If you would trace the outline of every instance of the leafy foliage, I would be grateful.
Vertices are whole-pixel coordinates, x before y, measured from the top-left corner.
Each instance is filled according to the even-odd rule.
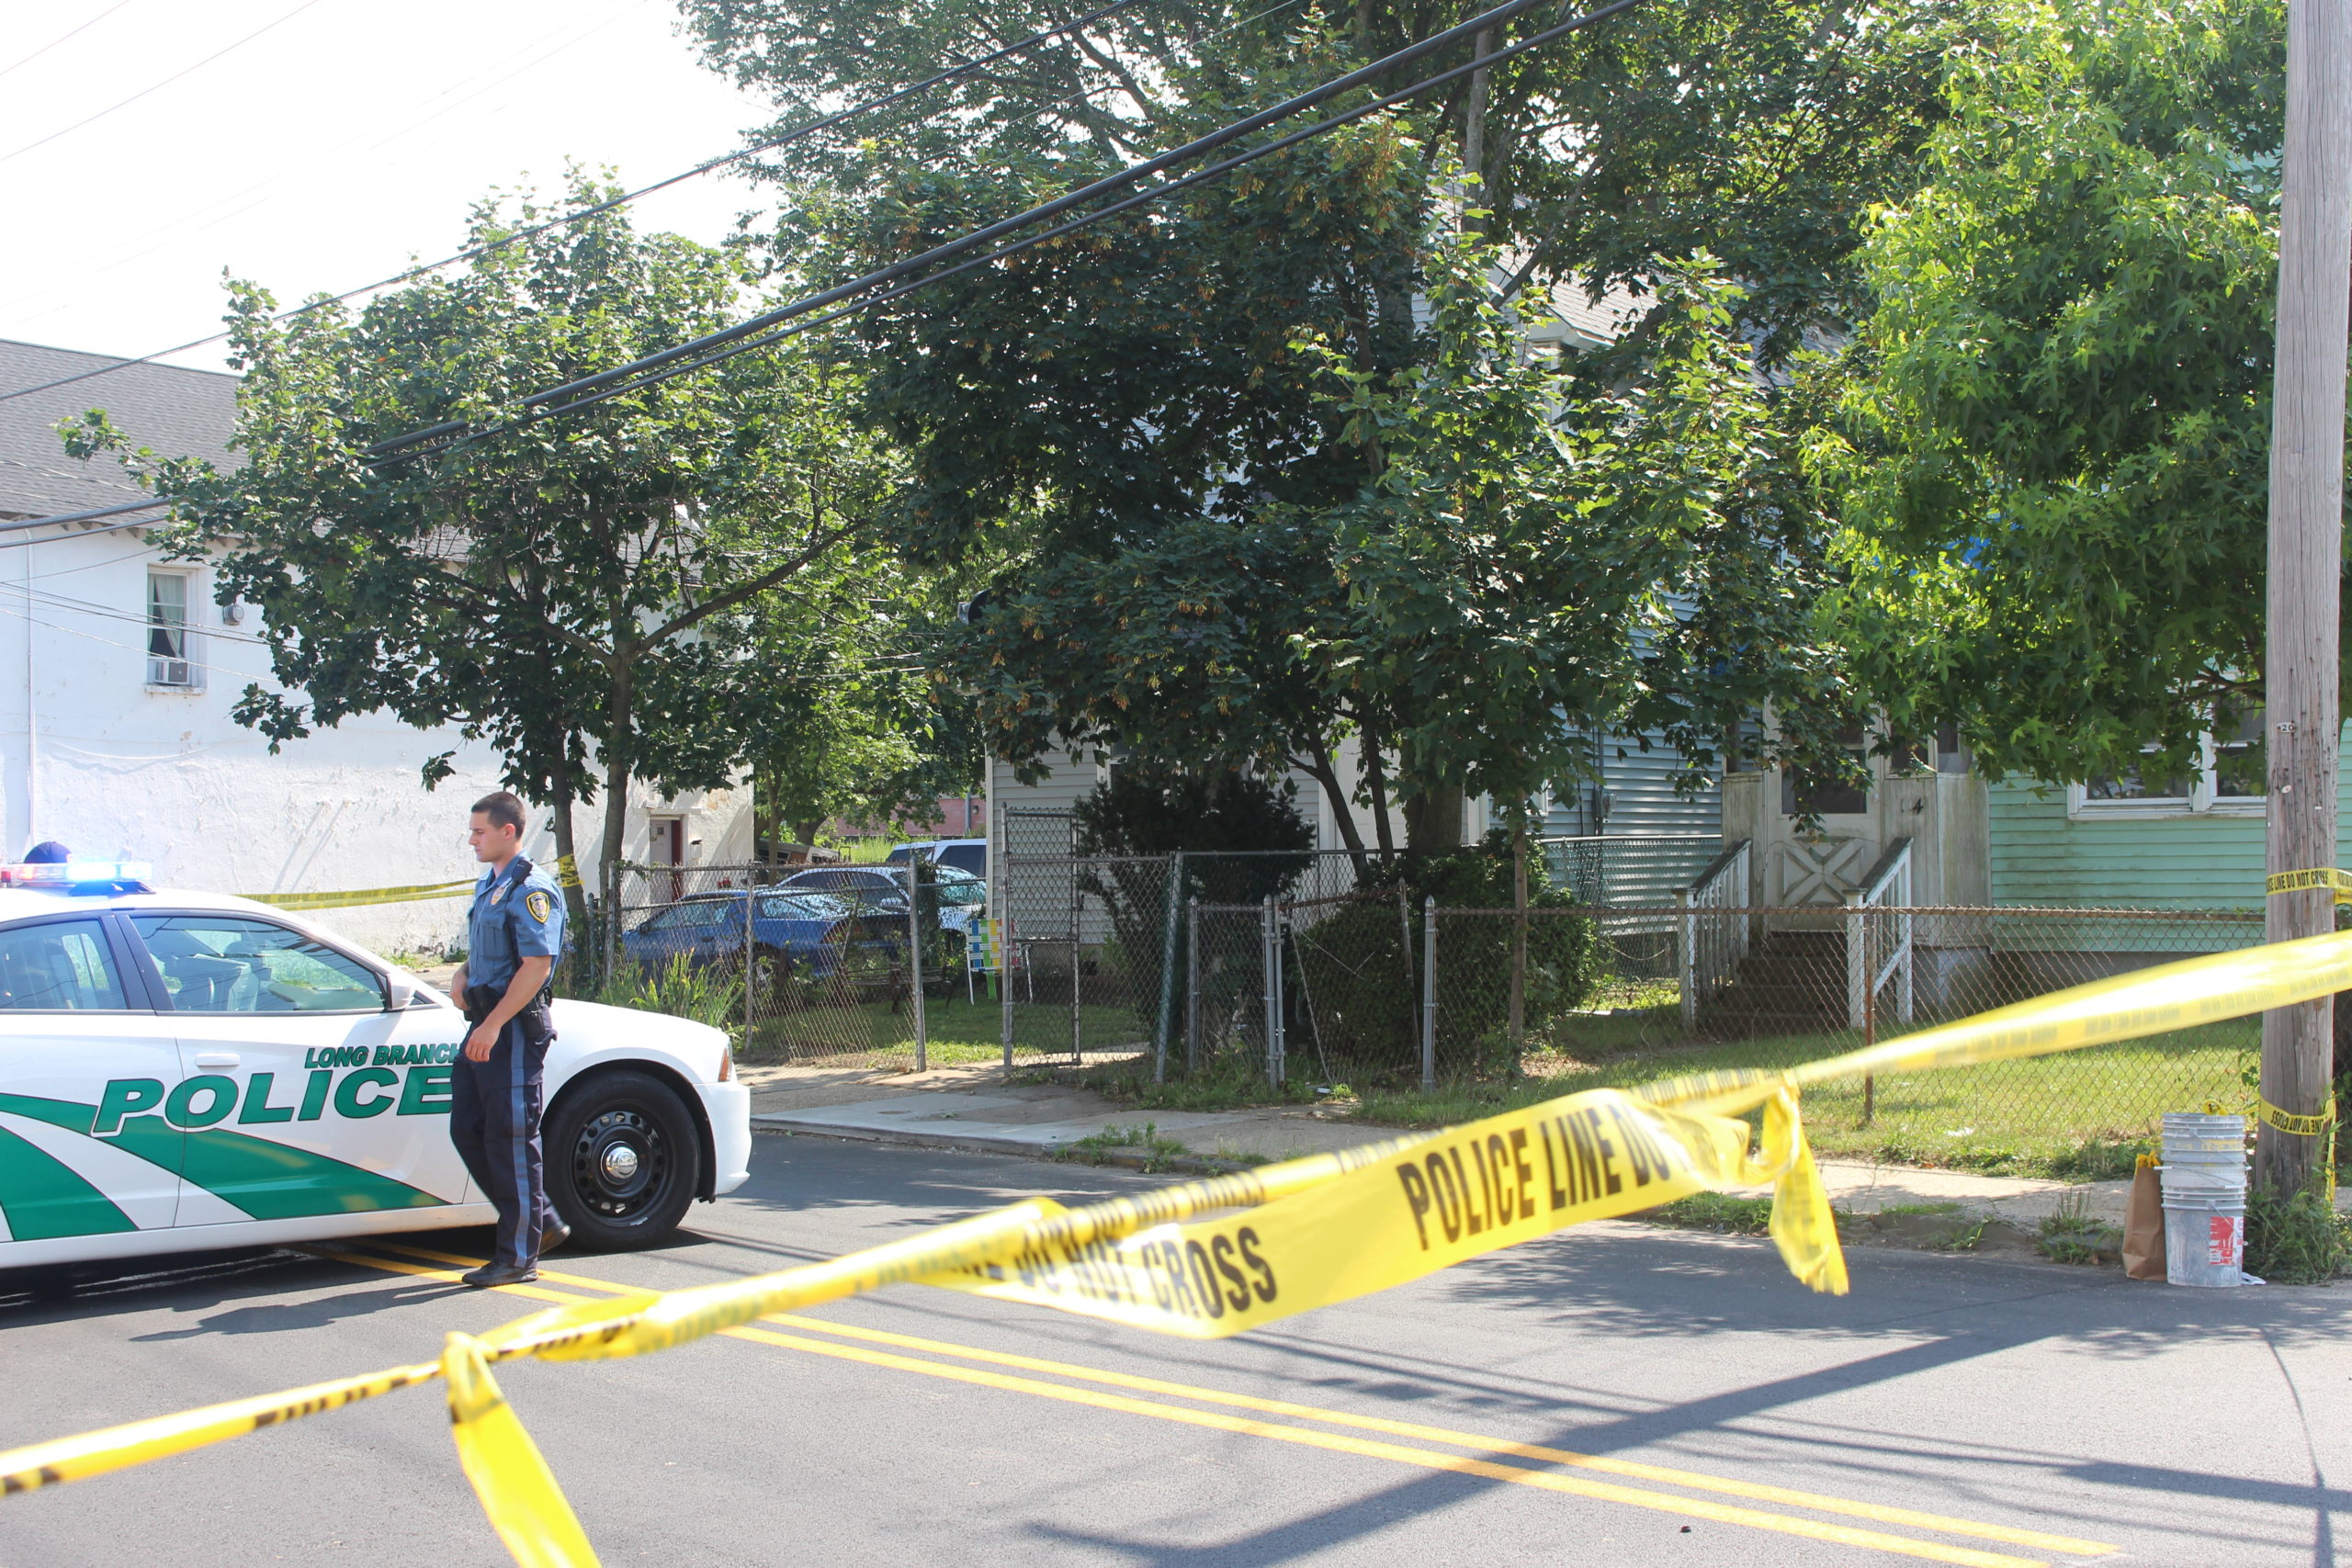
[[[283,323],[259,286],[232,284],[232,340],[241,382],[235,443],[247,459],[234,473],[134,455],[128,460],[158,492],[178,502],[180,550],[218,555],[220,592],[259,605],[279,688],[249,687],[236,715],[279,743],[357,714],[386,710],[420,728],[448,724],[500,748],[511,785],[554,807],[560,850],[571,853],[571,806],[604,797],[603,857],[618,859],[629,779],[673,792],[729,783],[766,726],[790,716],[795,694],[754,657],[760,599],[786,583],[829,583],[848,572],[891,472],[888,453],[844,417],[856,382],[841,367],[782,350],[750,355],[608,401],[585,415],[533,423],[433,456],[372,468],[362,457],[372,443],[450,420],[484,427],[522,415],[527,393],[633,358],[727,321],[745,281],[730,258],[673,236],[635,234],[620,210],[547,231],[372,300],[356,315],[327,303]],[[511,216],[494,200],[475,209],[469,239],[481,245],[544,215],[528,198]],[[78,439],[83,451],[121,442],[95,413]],[[575,177],[565,205],[583,207],[611,193]],[[425,764],[428,784],[448,771],[446,754]]]
[[[1458,227],[1452,152],[1470,86],[1329,136],[1175,200],[970,273],[861,320],[877,369],[870,404],[914,459],[899,534],[926,557],[995,563],[987,611],[951,656],[995,748],[1027,761],[1057,743],[1103,743],[1212,768],[1306,769],[1351,836],[1351,797],[1372,805],[1385,850],[1392,782],[1419,841],[1453,841],[1447,809],[1471,775],[1512,793],[1585,761],[1555,738],[1557,696],[1580,721],[1639,711],[1702,772],[1717,760],[1724,710],[1775,698],[1820,717],[1796,733],[1834,732],[1842,699],[1802,612],[1822,574],[1807,493],[1748,374],[1855,299],[1850,256],[1867,204],[1892,196],[1940,105],[1931,90],[1945,45],[1968,32],[1964,5],[1659,1],[1492,73],[1476,157],[1486,298],[1433,332],[1415,320],[1414,295],[1467,272],[1430,241]],[[766,170],[793,194],[777,254],[834,247],[826,276],[900,258],[1459,21],[1471,10],[1363,1],[1352,9],[1141,6],[989,70],[909,107],[859,126],[863,142],[804,141]],[[689,23],[712,65],[775,97],[784,124],[839,100],[900,86],[1063,17],[1029,4],[878,11],[865,0],[688,0]],[[1627,285],[1638,295],[1634,342],[1589,378],[1565,378],[1490,352],[1513,308],[1543,320],[1554,290]],[[1628,521],[1679,555],[1722,562],[1705,602],[1658,615],[1668,570],[1640,582],[1605,530]],[[1713,249],[1742,290],[1701,281],[1659,294],[1659,260]],[[1494,510],[1525,459],[1546,486],[1528,505]],[[1462,515],[1478,537],[1423,560],[1418,546]],[[1342,779],[1333,755],[1353,733],[1368,770]],[[1718,429],[1690,398],[1736,393]],[[1458,744],[1447,703],[1476,702]],[[1636,521],[1641,487],[1662,477],[1658,502]],[[1705,449],[1670,462],[1677,430]]]
[[[2077,11],[2013,4],[2000,12],[1997,41],[1955,54],[1945,89],[1950,116],[1928,142],[1926,187],[1882,215],[1860,258],[1878,301],[1836,387],[1836,429],[1817,443],[1817,470],[1842,491],[1848,530],[1836,557],[1852,581],[1823,607],[1852,645],[1857,678],[1905,734],[1955,718],[1984,768],[2061,780],[2193,767],[2200,734],[2260,704],[2264,662],[2262,607],[2284,9],[2272,0],[2200,0],[2186,7],[2122,1]]]

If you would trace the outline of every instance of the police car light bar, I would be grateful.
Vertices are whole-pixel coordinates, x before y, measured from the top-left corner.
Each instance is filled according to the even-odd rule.
[[[0,866],[0,885],[69,890],[80,886],[108,886],[145,883],[152,872],[150,863],[126,861],[74,861],[66,863],[18,863]]]

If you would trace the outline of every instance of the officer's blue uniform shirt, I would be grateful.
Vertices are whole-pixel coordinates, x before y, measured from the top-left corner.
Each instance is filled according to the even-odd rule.
[[[503,992],[512,980],[524,956],[561,956],[565,910],[560,886],[546,872],[535,867],[521,874],[528,862],[519,855],[501,870],[482,874],[469,917],[469,941],[466,976],[469,986],[486,986]]]

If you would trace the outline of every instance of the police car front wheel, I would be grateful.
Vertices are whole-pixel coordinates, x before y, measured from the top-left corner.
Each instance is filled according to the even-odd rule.
[[[691,1115],[673,1089],[650,1074],[625,1070],[599,1074],[559,1101],[544,1143],[550,1197],[579,1247],[617,1251],[656,1245],[673,1231],[693,1200],[698,1182],[699,1143]]]

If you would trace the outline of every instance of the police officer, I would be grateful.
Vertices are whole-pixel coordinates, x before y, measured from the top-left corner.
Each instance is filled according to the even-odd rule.
[[[469,917],[468,957],[453,982],[471,1027],[452,1075],[450,1136],[477,1186],[497,1208],[496,1247],[490,1263],[463,1276],[466,1284],[482,1288],[534,1280],[537,1256],[562,1244],[569,1235],[546,1197],[540,1130],[543,1061],[554,1033],[548,1007],[550,973],[562,950],[564,910],[559,885],[517,852],[526,822],[523,803],[503,790],[484,797],[472,807],[469,840],[478,860],[486,863]]]

